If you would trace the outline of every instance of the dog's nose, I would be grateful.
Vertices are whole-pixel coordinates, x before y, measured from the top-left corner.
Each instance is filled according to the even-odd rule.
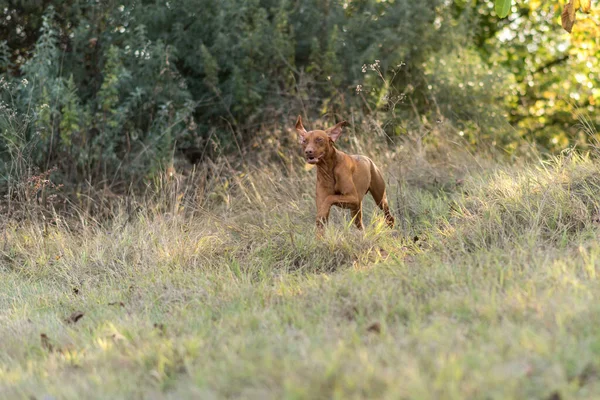
[[[305,154],[308,156],[313,156],[314,152],[312,149],[307,149],[306,151],[305,149]]]

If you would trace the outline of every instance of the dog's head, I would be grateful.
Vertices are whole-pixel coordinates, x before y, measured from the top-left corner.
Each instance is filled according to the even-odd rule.
[[[299,141],[303,148],[306,161],[310,164],[317,164],[323,160],[333,149],[333,143],[342,135],[342,128],[348,124],[345,120],[324,131],[320,130],[306,131],[303,125],[301,116],[298,116],[295,128],[299,135]]]

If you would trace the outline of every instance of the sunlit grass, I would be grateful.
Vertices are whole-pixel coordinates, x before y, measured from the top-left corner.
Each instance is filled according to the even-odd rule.
[[[600,319],[598,269],[600,254],[597,235],[600,164],[590,157],[568,154],[543,163],[478,169],[461,178],[460,183],[437,188],[415,178],[431,172],[453,183],[457,169],[414,170],[387,159],[390,179],[390,199],[400,224],[390,232],[370,199],[366,206],[366,232],[356,232],[345,213],[335,211],[322,241],[315,237],[313,200],[314,178],[306,171],[286,175],[268,168],[253,170],[225,192],[229,199],[194,213],[167,213],[147,207],[133,218],[124,214],[103,225],[43,227],[34,223],[8,224],[0,243],[0,391],[4,397],[113,398],[436,398],[593,398],[599,396]],[[76,323],[68,320],[77,311],[85,313]]]

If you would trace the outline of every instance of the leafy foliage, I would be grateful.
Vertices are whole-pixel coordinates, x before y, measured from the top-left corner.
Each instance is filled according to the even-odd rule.
[[[34,167],[44,171],[56,165],[63,183],[73,183],[81,190],[85,181],[93,184],[142,183],[180,154],[195,163],[224,151],[239,151],[275,139],[264,134],[287,123],[297,112],[318,113],[330,121],[353,115],[354,121],[383,121],[375,129],[394,139],[416,129],[429,133],[431,121],[446,121],[473,146],[493,143],[512,153],[524,137],[554,152],[574,143],[586,143],[581,129],[574,126],[573,110],[592,112],[599,99],[596,88],[600,78],[587,67],[598,64],[597,14],[588,2],[579,2],[580,8],[591,13],[579,21],[568,39],[548,16],[557,15],[556,5],[535,1],[502,9],[509,11],[509,19],[500,20],[491,0],[445,2],[441,0],[427,2],[360,0],[349,1],[333,0],[183,0],[175,2],[64,0],[46,8],[43,3],[29,2],[5,10],[0,29],[6,41],[0,42],[0,72],[5,89],[1,94],[5,112],[0,143],[0,157],[7,167],[16,154],[27,152]],[[10,113],[19,115],[22,122],[18,131],[8,123]],[[377,71],[360,68],[377,60]],[[592,118],[588,127],[598,127],[598,120]]]

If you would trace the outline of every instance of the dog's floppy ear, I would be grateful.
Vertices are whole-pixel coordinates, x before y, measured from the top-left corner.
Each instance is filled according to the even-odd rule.
[[[331,139],[334,142],[341,136],[343,127],[348,125],[347,121],[343,121],[326,130],[326,132]]]
[[[302,120],[301,115],[299,115],[296,122],[295,128],[298,133],[301,137],[305,137],[304,136],[307,132],[302,123]]]

